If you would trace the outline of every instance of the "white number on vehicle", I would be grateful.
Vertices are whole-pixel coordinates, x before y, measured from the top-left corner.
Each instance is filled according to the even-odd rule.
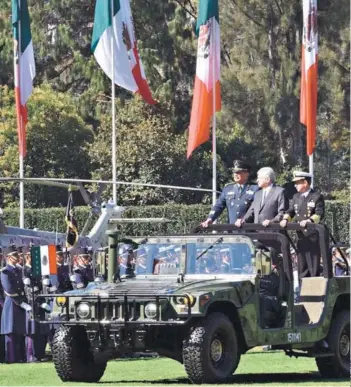
[[[287,334],[288,338],[288,342],[290,343],[294,343],[301,342],[301,333],[289,333]]]

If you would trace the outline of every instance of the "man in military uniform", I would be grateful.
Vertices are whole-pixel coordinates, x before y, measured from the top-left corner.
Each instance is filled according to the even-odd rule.
[[[89,282],[94,282],[94,276],[93,269],[91,265],[91,261],[92,257],[91,256],[92,250],[89,248],[81,248],[79,253],[77,262],[78,264],[77,268],[74,270],[76,287],[78,289],[85,288]]]
[[[14,247],[12,247],[7,254],[7,265],[1,271],[1,283],[4,291],[5,299],[1,321],[1,334],[5,335],[6,359],[7,363],[21,362],[25,361],[25,346],[26,324],[26,312],[30,311],[31,307],[27,302],[24,291],[24,286],[22,278],[22,269],[17,265],[20,259],[18,253]]]
[[[4,335],[0,334],[0,363],[4,363],[5,361],[5,339]],[[4,291],[1,284],[1,280],[0,283],[0,321],[1,323],[1,318],[4,302],[5,300]],[[2,253],[2,249],[0,247],[0,269],[2,269],[4,262],[4,258]]]
[[[256,184],[252,184],[248,182],[249,174],[251,169],[249,165],[240,160],[234,160],[233,177],[234,182],[226,185],[216,203],[213,207],[207,219],[200,224],[204,227],[207,227],[215,221],[221,214],[225,208],[227,208],[228,214],[228,222],[233,225],[237,220],[243,218],[250,206],[254,198],[255,193],[257,192],[259,188]]]
[[[295,171],[293,180],[298,191],[293,197],[292,202],[289,208],[284,214],[283,219],[280,223],[281,227],[286,227],[287,223],[293,220],[299,223],[301,227],[306,228],[308,223],[319,223],[324,217],[325,208],[324,199],[322,194],[313,190],[311,187],[312,174],[300,171]],[[317,231],[309,231],[305,230],[297,232],[298,238],[297,246],[298,252],[298,271],[299,279],[306,277],[312,277],[320,275],[320,258],[319,235]]]
[[[62,251],[62,247],[58,245],[57,247],[56,245],[56,252],[57,274],[57,281],[56,285],[57,289],[57,293],[62,293],[73,289],[69,276],[69,266],[64,264],[64,252]]]

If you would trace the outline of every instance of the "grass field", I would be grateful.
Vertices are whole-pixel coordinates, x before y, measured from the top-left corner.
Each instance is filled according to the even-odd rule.
[[[261,353],[257,352],[243,355],[237,371],[228,385],[241,386],[249,384],[255,386],[263,385],[282,386],[350,386],[349,380],[326,380],[321,378],[317,370],[314,359],[304,358],[289,358],[281,352],[275,352]],[[99,384],[104,385],[116,386],[120,385],[127,386],[137,385],[142,386],[151,385],[156,386],[189,385],[190,383],[181,364],[171,360],[163,358],[159,359],[147,358],[145,359],[119,360],[109,362],[104,375]],[[83,383],[63,383],[57,376],[52,362],[47,363],[0,365],[0,386],[51,386],[72,385],[83,386]]]

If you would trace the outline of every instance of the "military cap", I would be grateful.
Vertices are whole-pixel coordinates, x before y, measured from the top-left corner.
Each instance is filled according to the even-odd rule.
[[[63,250],[62,246],[60,245],[56,245],[56,254],[58,255],[62,255],[64,253]]]
[[[241,160],[234,160],[233,163],[233,172],[245,171],[250,172],[251,168],[249,164],[246,163]]]
[[[12,245],[4,249],[4,254],[8,256],[11,256],[18,255],[18,251],[15,245]]]
[[[90,247],[83,247],[81,248],[80,248],[78,252],[78,256],[90,256],[91,253],[92,255],[92,248]]]
[[[294,171],[293,174],[293,178],[292,180],[293,182],[303,180],[307,178],[308,179],[312,179],[313,175],[310,173],[302,171]]]

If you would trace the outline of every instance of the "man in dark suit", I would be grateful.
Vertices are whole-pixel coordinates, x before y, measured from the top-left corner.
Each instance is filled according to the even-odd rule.
[[[239,219],[234,223],[238,228],[244,223],[260,223],[267,227],[271,222],[279,222],[283,217],[284,213],[288,207],[288,202],[284,193],[284,189],[275,185],[275,174],[272,168],[268,167],[264,167],[259,170],[257,174],[257,179],[258,185],[261,190],[257,192],[251,205],[243,219]]]
[[[311,187],[312,174],[301,171],[295,171],[293,181],[298,192],[293,197],[290,207],[285,213],[283,219],[280,223],[281,227],[286,227],[287,223],[293,220],[299,223],[301,227],[305,228],[308,223],[319,223],[324,217],[325,208],[324,199],[322,194],[313,190]],[[304,230],[297,232],[298,240],[297,244],[298,256],[298,271],[299,279],[306,277],[311,277],[318,276],[320,272],[320,257],[319,236],[318,232]]]
[[[255,194],[258,190],[258,186],[255,184],[249,183],[250,166],[242,161],[240,160],[234,160],[233,177],[234,182],[226,185],[216,203],[213,207],[207,219],[200,224],[204,227],[207,227],[215,221],[221,214],[225,208],[227,208],[228,214],[228,223],[233,224],[239,219],[243,217],[253,201]]]

